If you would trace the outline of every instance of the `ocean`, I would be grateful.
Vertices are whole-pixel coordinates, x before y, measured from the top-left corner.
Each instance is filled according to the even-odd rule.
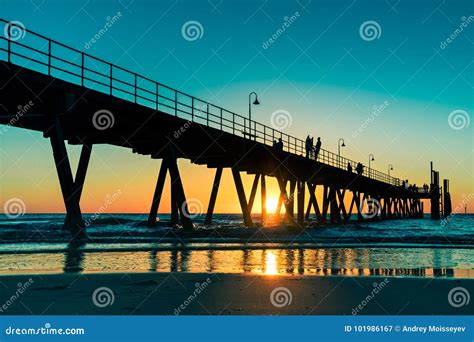
[[[64,214],[26,214],[13,220],[4,215],[0,215],[0,274],[40,273],[143,272],[208,272],[265,274],[338,275],[364,276],[379,275],[474,278],[474,215],[454,215],[443,221],[433,221],[427,216],[423,219],[390,220],[364,223],[353,222],[343,225],[311,225],[302,231],[283,225],[264,227],[244,228],[240,214],[215,214],[213,225],[208,227],[200,226],[204,216],[193,217],[199,229],[191,234],[170,225],[169,215],[159,215],[159,221],[156,227],[150,228],[146,226],[147,214],[103,214],[98,217],[84,214],[89,240],[81,244],[68,244],[69,232],[62,230]]]

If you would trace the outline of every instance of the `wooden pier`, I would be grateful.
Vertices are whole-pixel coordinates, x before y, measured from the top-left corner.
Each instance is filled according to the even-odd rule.
[[[185,230],[192,230],[194,226],[189,210],[177,160],[183,158],[216,171],[204,224],[211,224],[224,167],[231,170],[245,225],[254,226],[251,214],[257,191],[261,191],[262,205],[261,221],[265,222],[268,214],[265,207],[267,177],[276,178],[280,191],[278,214],[283,206],[288,224],[302,228],[310,218],[321,222],[346,222],[356,213],[358,220],[421,218],[423,214],[423,199],[431,200],[431,218],[438,219],[451,213],[449,182],[445,179],[443,195],[439,183],[439,173],[433,170],[429,189],[409,187],[398,179],[373,169],[366,168],[361,175],[345,169],[348,162],[355,167],[356,162],[322,149],[317,160],[306,158],[304,141],[200,99],[186,94],[28,30],[27,35],[38,40],[38,45],[4,37],[0,38],[0,78],[2,82],[0,98],[4,110],[0,114],[0,124],[40,131],[50,141],[66,210],[65,227],[71,231],[73,238],[83,238],[86,234],[80,207],[81,195],[93,146],[97,144],[106,144],[128,148],[135,153],[162,160],[154,188],[148,222],[151,227],[155,224],[164,184],[168,173],[171,180],[172,223],[180,223]],[[76,175],[72,173],[65,142],[83,146]],[[245,191],[241,177],[242,172],[254,175],[254,181],[249,193]],[[19,115],[18,106],[33,101],[34,106]],[[273,142],[281,138],[284,145],[283,150],[274,149]],[[316,190],[322,188],[323,198],[318,198]],[[0,19],[4,26],[14,25]]]

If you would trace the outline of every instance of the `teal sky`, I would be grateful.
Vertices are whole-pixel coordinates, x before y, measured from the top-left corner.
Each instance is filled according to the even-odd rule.
[[[269,126],[271,114],[278,109],[291,113],[292,123],[284,132],[303,138],[308,134],[322,137],[324,148],[337,152],[337,138],[344,137],[347,145],[343,150],[344,156],[367,163],[369,152],[375,155],[374,167],[386,173],[389,162],[395,166],[392,175],[420,184],[429,183],[429,162],[433,160],[442,178],[450,178],[454,207],[467,195],[474,191],[473,173],[474,159],[473,123],[461,129],[453,129],[448,122],[448,115],[455,110],[463,110],[470,121],[474,112],[473,96],[474,76],[474,20],[473,1],[449,1],[341,1],[206,1],[147,1],[131,0],[109,1],[80,1],[0,0],[0,8],[3,19],[20,21],[29,29],[81,50],[106,23],[106,19],[120,12],[121,16],[99,40],[91,45],[88,53],[239,113],[247,114],[248,92],[257,91],[261,105],[253,109],[253,117]],[[39,134],[12,129],[0,138],[3,182],[19,184],[21,178],[26,191],[34,181],[18,169],[35,167],[35,160],[49,160],[50,146]],[[137,160],[129,151],[102,146],[96,150],[98,158],[115,162]],[[202,37],[194,41],[183,39],[181,26],[191,20],[199,22],[203,29]],[[379,37],[370,41],[362,39],[358,28],[366,21],[374,21],[380,26]],[[140,160],[123,166],[122,175],[133,174],[134,169],[150,166],[151,161]],[[292,15],[297,17],[267,48],[262,47]],[[388,103],[383,110],[358,133],[354,134],[372,115],[373,107]],[[4,187],[2,196],[14,196],[19,187]],[[46,184],[58,182],[45,168],[43,176]],[[443,48],[439,45],[454,33],[456,37]],[[463,21],[468,23],[461,33],[455,34]],[[16,161],[14,166],[4,166],[12,159]],[[92,166],[100,174],[101,164]],[[474,211],[474,203],[468,203],[469,210]],[[156,177],[153,169],[149,179]]]

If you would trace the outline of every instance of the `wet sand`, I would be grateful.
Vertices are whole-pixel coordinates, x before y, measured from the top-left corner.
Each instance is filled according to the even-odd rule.
[[[111,315],[172,315],[176,314],[187,315],[332,315],[336,314],[385,315],[422,315],[439,314],[459,315],[474,314],[474,303],[456,308],[449,304],[448,295],[453,288],[462,287],[472,296],[474,292],[474,279],[449,279],[409,277],[295,276],[210,273],[90,273],[83,274],[6,275],[0,277],[0,315],[7,315]]]

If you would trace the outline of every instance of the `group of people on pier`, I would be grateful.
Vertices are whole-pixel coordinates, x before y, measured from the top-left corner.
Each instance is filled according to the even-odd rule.
[[[309,158],[317,160],[321,149],[321,145],[322,143],[320,137],[317,138],[317,142],[314,146],[314,138],[308,135],[305,142],[306,158]]]
[[[355,170],[358,175],[362,175],[364,171],[364,166],[360,162],[358,163],[357,164]],[[351,172],[351,173],[353,172],[353,168],[350,162],[348,162],[347,167],[347,171]]]
[[[283,151],[283,143],[282,138],[279,138],[278,141],[274,140],[273,143],[273,148],[278,151]]]

